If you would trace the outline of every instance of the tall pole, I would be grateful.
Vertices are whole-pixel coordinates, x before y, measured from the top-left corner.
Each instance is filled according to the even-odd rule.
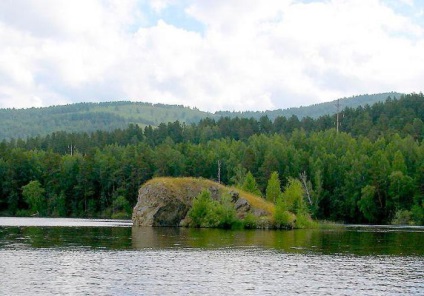
[[[340,99],[338,99],[336,105],[337,109],[336,118],[336,131],[338,134],[339,130],[339,119],[340,103]]]
[[[69,145],[68,146],[69,150],[70,148],[70,155],[73,156],[73,153],[74,147],[72,143]]]

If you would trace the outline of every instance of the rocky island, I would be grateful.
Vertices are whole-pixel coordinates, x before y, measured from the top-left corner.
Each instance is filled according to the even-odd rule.
[[[135,226],[194,226],[192,216],[190,213],[194,202],[203,192],[207,192],[211,202],[221,203],[225,196],[227,201],[227,206],[235,215],[235,220],[246,223],[252,223],[251,227],[260,228],[266,228],[273,227],[273,222],[274,204],[268,202],[262,198],[235,188],[225,186],[209,180],[193,178],[154,178],[143,185],[139,190],[138,201],[133,210],[132,219]]]

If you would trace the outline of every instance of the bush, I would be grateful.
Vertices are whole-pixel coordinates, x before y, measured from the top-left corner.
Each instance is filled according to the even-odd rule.
[[[415,223],[415,224],[420,225],[424,225],[424,205],[414,205],[411,210],[413,219]]]
[[[213,202],[210,196],[210,192],[205,190],[204,190],[194,199],[192,204],[192,208],[189,210],[188,215],[191,219],[191,226],[198,227],[202,227],[206,222],[206,216],[213,206]]]
[[[234,224],[235,225],[238,219],[236,217],[236,211],[229,195],[222,195],[220,201],[221,202],[217,202],[215,208],[215,214],[217,217],[217,223],[216,227],[223,228],[227,228],[225,229],[232,228]]]
[[[303,213],[299,213],[296,217],[296,228],[316,228],[318,227],[318,223],[312,220],[309,214]]]
[[[27,217],[31,216],[32,212],[30,210],[20,209],[22,210],[18,210],[15,214],[16,217]]]
[[[254,215],[250,213],[248,213],[244,219],[243,222],[243,228],[250,229],[256,229],[257,227],[258,222],[258,218]]]
[[[130,216],[131,210],[130,204],[129,203],[125,197],[120,195],[113,200],[112,207],[113,217],[115,214],[124,213],[125,215],[125,212],[127,216]]]
[[[294,228],[295,221],[296,219],[294,214],[290,213],[287,209],[286,204],[282,198],[278,198],[275,208],[274,219],[277,228],[286,228],[290,229]]]
[[[115,212],[117,213],[113,213],[111,217],[113,219],[118,219],[122,220],[129,219],[131,218],[131,214],[130,216],[127,212]]]
[[[391,222],[391,224],[396,225],[408,225],[412,224],[411,213],[410,211],[406,210],[398,210],[395,215],[395,216]]]
[[[208,190],[204,190],[193,200],[192,207],[189,211],[188,215],[191,220],[191,226],[196,227],[208,227],[227,228],[231,228],[240,223],[236,217],[236,212],[229,196],[225,195],[221,197],[220,201],[213,201]]]

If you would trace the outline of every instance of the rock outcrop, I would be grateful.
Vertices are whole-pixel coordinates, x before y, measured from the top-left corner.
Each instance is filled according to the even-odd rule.
[[[139,226],[181,226],[185,224],[187,220],[187,214],[192,204],[193,199],[206,189],[210,191],[212,199],[218,200],[222,194],[229,194],[236,210],[238,218],[243,219],[249,212],[258,217],[262,217],[271,214],[266,209],[255,207],[237,191],[211,181],[203,179],[187,178],[156,178],[148,182],[141,187],[139,191],[138,200],[137,204],[134,208],[132,218],[134,225]]]

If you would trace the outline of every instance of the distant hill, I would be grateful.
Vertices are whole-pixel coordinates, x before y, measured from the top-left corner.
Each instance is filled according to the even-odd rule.
[[[294,115],[301,119],[305,117],[317,118],[324,115],[331,115],[337,113],[337,108],[336,106],[337,100],[333,101],[311,105],[285,109],[281,109],[270,111],[257,111],[237,112],[221,111],[214,114],[218,116],[239,117],[245,117],[258,119],[263,116],[268,116],[272,121],[277,117],[282,116],[288,118]],[[370,94],[361,95],[339,99],[340,111],[348,107],[353,108],[366,105],[372,105],[375,103],[384,101],[389,97],[393,99],[395,98],[399,99],[402,95],[401,93],[393,92],[387,92],[389,93]]]
[[[60,106],[56,106],[41,108],[17,109],[0,109],[0,139],[20,138],[24,138],[48,134],[56,131],[79,132],[92,132],[98,130],[109,131],[120,128],[125,128],[131,123],[140,125],[142,127],[149,125],[156,126],[163,122],[173,122],[179,119],[181,122],[192,123],[197,122],[201,119],[211,115],[210,113],[178,105],[153,104],[149,103],[121,101],[119,102],[87,103],[80,103]]]
[[[43,136],[57,131],[76,132],[92,132],[98,130],[108,131],[125,128],[130,124],[137,124],[142,127],[150,125],[157,126],[161,123],[165,123],[178,121],[186,123],[196,123],[207,117],[217,118],[222,117],[244,117],[257,119],[266,115],[272,120],[279,116],[290,117],[294,115],[300,119],[308,116],[314,118],[324,115],[336,113],[335,101],[313,105],[307,107],[291,108],[283,110],[266,111],[236,112],[221,111],[213,113],[205,112],[191,108],[178,105],[155,104],[140,102],[118,101],[120,102],[86,103],[81,103],[40,108],[16,109],[0,109],[0,140],[15,138],[15,139],[39,136]],[[371,95],[363,95],[340,99],[341,110],[347,107],[356,107],[383,101],[389,97],[400,98],[400,93],[391,92]]]

